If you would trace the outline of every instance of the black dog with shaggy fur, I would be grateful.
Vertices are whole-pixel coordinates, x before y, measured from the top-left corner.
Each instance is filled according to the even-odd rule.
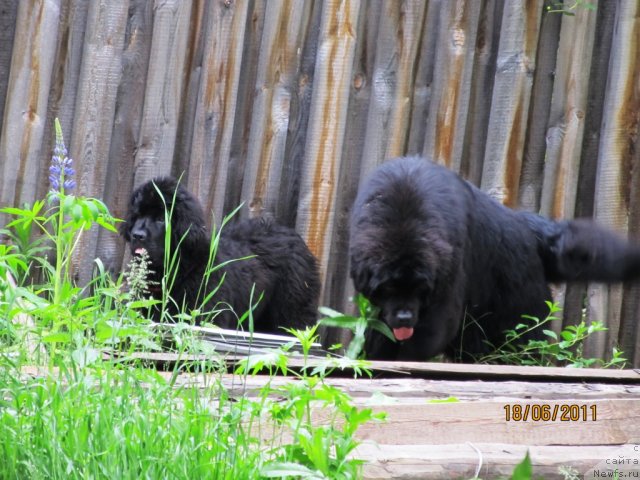
[[[400,158],[382,164],[363,185],[356,199],[352,215],[350,238],[351,275],[356,289],[381,310],[381,317],[391,328],[398,342],[394,343],[377,333],[370,334],[365,348],[370,359],[424,360],[441,353],[446,353],[454,358],[472,359],[490,350],[489,345],[498,346],[505,340],[504,331],[520,323],[522,314],[543,318],[549,313],[545,301],[552,299],[548,283],[574,280],[612,282],[640,277],[640,249],[589,220],[555,221],[530,213],[508,209],[449,170],[421,158]],[[540,331],[532,336],[540,338]]]
[[[293,230],[266,219],[252,219],[226,225],[222,228],[213,265],[224,265],[205,278],[207,264],[210,254],[210,236],[205,225],[205,218],[199,202],[193,195],[171,178],[157,178],[138,187],[131,196],[128,213],[121,232],[135,256],[148,251],[153,273],[149,280],[160,286],[165,263],[165,210],[170,219],[169,258],[175,257],[177,261],[173,282],[169,274],[165,280],[170,287],[169,295],[173,301],[168,304],[169,312],[175,314],[185,306],[189,309],[200,308],[203,300],[213,289],[218,288],[203,310],[220,310],[212,321],[222,328],[237,328],[237,318],[249,310],[252,288],[255,283],[254,302],[263,294],[262,299],[253,313],[255,331],[264,332],[283,333],[279,327],[303,328],[315,323],[320,286],[317,262],[300,236]],[[162,292],[158,287],[149,289],[155,298],[161,299]]]

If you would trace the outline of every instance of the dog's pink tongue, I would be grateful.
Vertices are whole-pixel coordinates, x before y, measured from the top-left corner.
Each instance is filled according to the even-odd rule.
[[[145,249],[141,247],[140,247],[136,249],[135,250],[134,254],[140,254],[140,255],[146,252],[146,249]]]
[[[406,340],[410,338],[413,334],[414,329],[413,328],[405,327],[400,327],[402,328],[397,328],[393,329],[393,332],[396,339],[400,341]]]

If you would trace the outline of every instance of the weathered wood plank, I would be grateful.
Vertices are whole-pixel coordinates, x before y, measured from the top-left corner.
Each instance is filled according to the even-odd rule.
[[[186,46],[187,52],[184,69],[183,91],[181,93],[181,100],[180,121],[177,127],[176,134],[172,174],[177,177],[185,174],[188,170],[190,161],[192,140],[199,97],[199,86],[202,78],[204,49],[208,12],[207,6],[211,3],[204,0],[193,0],[192,2],[188,41]]]
[[[493,88],[496,72],[496,63],[504,4],[503,0],[489,0],[483,3],[479,16],[474,59],[473,76],[469,101],[469,107],[460,170],[461,175],[478,187],[481,183],[484,161],[484,153],[486,149],[487,132],[489,124]]]
[[[107,173],[110,167],[109,151],[112,135],[118,88],[122,73],[122,58],[128,14],[129,2],[110,2],[106,0],[98,0],[90,3],[87,15],[87,24],[83,49],[81,70],[78,85],[71,138],[69,151],[76,168],[77,193],[81,195],[103,197]],[[84,232],[78,245],[78,251],[82,253],[73,258],[73,270],[80,284],[86,284],[91,277],[94,266],[93,261],[97,247],[98,231],[95,229]]]
[[[607,87],[607,78],[616,13],[617,3],[613,2],[599,2],[598,6],[592,60],[589,75],[589,82],[583,139],[580,155],[580,164],[575,211],[576,217],[589,217],[593,215],[596,174],[598,159],[598,150],[601,136],[602,116],[605,94]],[[587,287],[585,283],[572,283],[567,286],[564,305],[563,325],[575,324],[577,319],[581,318],[586,296]],[[588,347],[587,352],[603,354],[603,350],[598,351],[592,347]]]
[[[379,406],[369,404],[374,411],[386,412],[386,422],[366,423],[356,433],[360,439],[395,445],[410,444],[448,444],[489,441],[525,445],[593,445],[596,438],[599,445],[618,445],[633,442],[640,438],[640,399],[616,399],[580,401],[540,401],[525,399],[513,403],[498,401],[478,401],[471,404],[464,402],[426,404],[421,402]],[[514,407],[523,415],[527,411],[527,420],[506,420],[507,409],[510,413]],[[555,420],[543,421],[543,415],[557,413]],[[319,413],[317,422],[322,425],[323,421]],[[569,420],[575,412],[574,420]]]
[[[430,0],[428,3],[420,38],[413,41],[420,41],[413,92],[411,118],[407,147],[407,153],[414,155],[423,154],[426,124],[433,91],[433,82],[435,63],[437,52],[441,17],[440,12],[445,7],[447,2],[442,0]]]
[[[144,104],[140,128],[140,136],[134,159],[134,187],[158,175],[166,175],[171,174],[182,95],[183,74],[187,55],[187,47],[190,31],[192,2],[174,0],[156,2],[154,9],[153,36],[150,52],[148,53],[149,63],[144,92]]]
[[[613,383],[603,383],[594,378],[585,382],[578,378],[566,379],[559,376],[549,375],[545,381],[528,381],[527,376],[517,380],[502,378],[494,380],[475,380],[471,375],[468,379],[450,380],[437,380],[405,375],[400,377],[349,378],[329,375],[324,381],[328,384],[344,390],[359,405],[369,404],[373,398],[379,404],[396,404],[434,401],[455,398],[460,402],[489,401],[501,401],[513,403],[524,399],[531,400],[560,401],[571,404],[571,400],[587,401],[613,399],[633,399],[640,400],[640,384],[635,373],[635,378],[621,378]],[[204,388],[219,380],[232,396],[246,396],[254,398],[260,395],[259,390],[267,386],[280,387],[299,380],[292,377],[257,375],[241,376],[233,374],[183,373],[174,378],[174,371],[157,371],[158,375],[174,380],[177,387],[189,385]],[[37,367],[24,367],[22,371],[26,375],[36,376],[47,373]]]
[[[257,76],[254,92],[253,111],[247,156],[242,189],[242,200],[247,204],[249,216],[259,216],[265,212],[274,213],[279,197],[285,158],[286,141],[289,124],[292,92],[296,87],[301,52],[299,48],[311,10],[311,4],[307,2],[298,2],[294,0],[281,0],[270,4],[266,12]]]
[[[49,163],[48,159],[43,162],[41,148],[44,136],[52,133],[44,131],[51,80],[54,66],[56,39],[58,32],[60,9],[60,0],[28,0],[19,3],[11,63],[4,108],[4,116],[0,138],[0,204],[17,206],[34,201],[37,188],[40,165]]]
[[[529,118],[525,141],[518,199],[518,207],[526,210],[536,212],[540,212],[541,192],[543,185],[543,176],[548,154],[547,144],[552,140],[548,130],[549,117],[553,96],[554,86],[560,82],[556,71],[558,62],[569,61],[564,59],[562,53],[558,52],[559,46],[560,27],[563,15],[556,13],[550,13],[545,11],[542,16],[536,59],[536,66],[534,74]],[[553,118],[559,116],[554,112]]]
[[[526,130],[540,24],[543,1],[537,0],[524,4],[505,1],[494,86],[481,185],[483,189],[495,198],[508,206],[515,207],[517,203],[523,153],[523,148]]]
[[[349,96],[349,120],[345,126],[345,137],[342,152],[343,157],[338,182],[338,194],[336,202],[335,229],[333,234],[325,282],[326,287],[325,296],[326,302],[343,312],[356,313],[354,305],[350,300],[355,292],[349,274],[349,226],[351,209],[358,191],[363,150],[365,145],[367,132],[367,120],[373,90],[372,85],[375,61],[377,51],[376,46],[381,18],[383,2],[365,2],[361,9],[358,25],[356,50],[354,56],[354,64]],[[347,345],[351,336],[349,330],[334,328],[323,328],[321,335],[323,344],[328,345],[338,344]]]
[[[437,51],[434,73],[433,91],[426,125],[424,154],[454,171],[459,173],[462,161],[463,143],[468,112],[473,65],[481,7],[481,2],[462,0],[445,2],[441,11],[439,47]]]
[[[544,182],[536,182],[542,189],[540,213],[555,218],[570,218],[574,217],[582,141],[587,103],[587,97],[595,31],[596,13],[588,9],[578,9],[575,17],[563,16],[555,73],[555,78],[547,139],[548,147],[544,160],[539,164],[544,165]]]
[[[235,120],[230,149],[230,160],[227,172],[226,192],[223,212],[228,213],[236,209],[244,200],[242,193],[247,160],[252,123],[255,89],[264,28],[267,6],[267,2],[263,0],[250,2],[245,32],[242,58],[237,97]],[[290,126],[295,116],[291,110],[296,107],[293,100],[289,110],[290,117],[288,121]],[[239,212],[239,216],[247,217],[249,212],[246,207]],[[281,188],[286,189],[288,184],[285,180]],[[276,212],[276,218],[282,222],[281,218]],[[293,163],[290,158],[288,163]],[[306,35],[306,27],[303,31]]]
[[[588,84],[595,32],[595,12],[587,9],[578,9],[575,17],[561,16],[562,20],[559,42],[552,45],[541,45],[541,50],[555,52],[553,60],[555,67],[545,64],[547,68],[555,69],[555,79],[541,79],[541,85],[534,84],[534,98],[539,94],[538,89],[544,87],[551,96],[551,104],[546,106],[545,119],[532,117],[531,130],[526,148],[520,194],[523,207],[555,219],[573,218],[575,214],[576,194],[578,186],[580,159],[587,105]],[[563,285],[553,289],[553,298],[562,308],[565,302],[567,287]],[[556,35],[560,20],[556,14],[546,14],[554,17],[553,31]],[[556,321],[552,328],[559,334],[563,325]],[[536,139],[530,136],[543,132],[540,128],[546,129],[546,135]],[[574,316],[573,323],[577,323],[580,319]],[[533,114],[537,114],[535,104]]]
[[[419,38],[426,9],[426,2],[396,1],[391,0],[382,2],[376,42],[375,63],[369,80],[371,91],[364,142],[362,146],[362,156],[360,173],[361,179],[367,176],[374,168],[387,159],[404,154],[408,138],[413,85],[418,43],[409,39]]]
[[[523,379],[530,381],[537,379],[569,380],[570,379],[588,381],[627,381],[635,383],[640,381],[640,370],[620,369],[586,369],[554,367],[518,366],[442,363],[432,362],[386,362],[376,361],[371,363],[373,367],[377,367],[410,372],[415,376],[437,375],[441,374],[451,378],[458,376],[466,378]]]
[[[76,2],[64,1],[61,5],[61,11],[57,35],[53,75],[49,92],[49,97],[42,149],[43,154],[39,173],[37,198],[44,198],[50,188],[48,165],[44,160],[52,155],[55,142],[54,127],[54,119],[58,117],[68,146],[73,127],[73,122],[79,83],[89,2]]]
[[[608,89],[604,102],[602,135],[599,147],[594,213],[599,222],[620,232],[628,232],[629,190],[629,180],[633,164],[637,161],[638,111],[640,111],[640,92],[637,87],[640,81],[640,57],[638,47],[640,43],[640,5],[636,2],[622,2],[618,7],[612,43],[612,55],[609,68]],[[608,337],[605,343],[591,343],[597,356],[609,351],[618,344],[623,296],[623,285],[590,285],[588,299],[591,318],[604,320],[609,328]]]
[[[117,91],[112,138],[109,151],[110,167],[107,172],[104,193],[102,199],[108,206],[113,215],[121,219],[125,217],[134,181],[132,169],[132,161],[139,143],[140,126],[147,75],[153,25],[153,3],[145,0],[130,0],[129,11],[122,56],[122,76]],[[129,260],[129,254],[125,255],[124,241],[112,232],[100,229],[95,255],[103,262],[107,271],[114,273],[120,270],[122,259]]]
[[[619,382],[633,384],[640,383],[640,370],[624,369],[603,369],[525,366],[491,365],[452,363],[420,362],[369,361],[368,366],[378,375],[406,377],[410,375],[414,378],[510,380],[570,382],[585,381],[590,382],[613,383]],[[205,360],[210,357],[206,355],[179,355],[171,353],[134,353],[126,357],[133,359],[144,359],[157,362],[172,363],[179,361]],[[301,359],[292,358],[288,364],[292,367],[302,367],[304,364]],[[228,355],[227,360],[231,366],[236,359]],[[316,365],[317,359],[309,360],[309,365]]]
[[[297,88],[292,91],[290,110],[289,131],[286,142],[285,152],[286,160],[283,165],[282,182],[278,203],[276,207],[276,218],[282,223],[291,227],[295,227],[299,205],[301,176],[303,175],[303,167],[305,159],[306,143],[311,112],[317,54],[318,50],[322,20],[323,2],[313,2],[312,8],[303,36],[300,60],[300,69],[297,75]]]
[[[3,114],[9,78],[11,60],[14,43],[14,34],[17,22],[18,0],[11,0],[13,1],[4,2],[0,8],[0,131],[2,130]]]
[[[207,2],[208,9],[206,32],[204,39],[204,50],[203,69],[200,79],[187,179],[187,187],[202,201],[205,213],[213,212],[217,221],[221,221],[224,204],[232,134],[234,126],[238,87],[243,48],[243,39],[247,21],[248,1],[228,2]]]
[[[640,243],[640,170],[638,166],[640,162],[640,143],[638,139],[640,135],[640,118],[638,112],[640,108],[640,94],[638,86],[640,82],[640,62],[638,58],[640,51],[637,44],[640,40],[640,7],[635,12],[635,17],[631,24],[632,31],[630,40],[635,43],[629,58],[630,64],[625,86],[626,92],[629,96],[626,103],[620,113],[620,123],[626,138],[626,151],[623,150],[622,160],[626,177],[626,184],[627,192],[624,196],[627,210],[628,236]],[[640,286],[635,281],[624,285],[619,328],[617,332],[611,331],[608,340],[609,344],[618,344],[622,350],[626,352],[631,362],[636,365],[640,365]]]
[[[533,465],[533,478],[543,478],[547,480],[565,480],[569,478],[612,478],[614,468],[626,472],[636,472],[637,467],[633,461],[639,457],[635,445],[613,446],[596,445],[586,446],[530,446],[485,442],[474,443],[468,442],[450,445],[394,445],[365,443],[356,449],[354,457],[365,460],[363,480],[384,480],[401,478],[405,480],[448,480],[452,478],[510,478],[515,466],[520,463],[528,451]],[[626,467],[612,462],[621,460],[630,462]]]
[[[187,184],[219,218],[265,185],[267,210],[274,210],[277,221],[297,227],[321,257],[325,285],[322,302],[342,310],[350,308],[351,283],[348,277],[348,215],[361,174],[382,160],[401,153],[446,152],[452,167],[469,179],[503,196],[506,202],[536,209],[541,192],[544,212],[557,216],[591,215],[594,195],[598,195],[597,217],[617,229],[611,212],[623,219],[622,231],[640,237],[640,170],[637,166],[637,75],[637,6],[632,2],[595,2],[598,11],[576,7],[574,17],[543,13],[546,2],[538,0],[522,3],[501,0],[424,2],[383,0],[338,3],[252,0],[232,1],[79,2],[54,0],[11,0],[0,7],[0,62],[0,103],[5,103],[0,144],[0,203],[13,204],[43,197],[48,189],[47,172],[52,143],[53,117],[59,117],[73,157],[80,167],[80,193],[102,197],[119,217],[135,179],[160,174],[189,172]],[[587,355],[600,357],[617,341],[636,365],[640,365],[640,287],[623,286],[612,296],[596,287],[587,319],[609,320],[609,338],[588,346]],[[96,254],[114,271],[121,264],[122,244],[113,234],[86,234],[76,264],[84,269],[78,277],[84,283]],[[580,320],[587,288],[578,285],[567,288],[565,324]],[[326,26],[347,24],[335,15],[348,11],[351,29],[328,31]],[[164,17],[172,7],[191,12],[186,19]],[[31,92],[39,105],[35,116],[26,115]],[[553,72],[555,77],[551,111],[547,112]],[[558,21],[563,23],[561,39],[556,39]],[[47,17],[58,8],[55,26]],[[294,59],[283,68],[277,58]],[[474,40],[466,26],[478,27]],[[141,117],[140,108],[145,101],[148,116]],[[165,72],[154,65],[168,65]]]
[[[338,180],[342,158],[342,150],[347,112],[349,90],[348,86],[351,79],[356,40],[359,0],[337,1],[333,0],[323,3],[322,19],[314,75],[314,83],[306,141],[306,148],[300,186],[300,197],[296,225],[298,230],[306,240],[311,250],[319,260],[322,279],[326,278],[329,252],[333,229]]]

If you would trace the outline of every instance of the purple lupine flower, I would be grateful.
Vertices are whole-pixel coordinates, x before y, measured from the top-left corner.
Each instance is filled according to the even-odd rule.
[[[75,171],[72,167],[72,159],[67,156],[67,150],[63,139],[62,130],[58,119],[56,117],[55,122],[55,135],[56,137],[54,151],[51,165],[49,169],[49,178],[51,185],[51,191],[64,193],[75,188],[76,184],[72,177],[75,175]]]

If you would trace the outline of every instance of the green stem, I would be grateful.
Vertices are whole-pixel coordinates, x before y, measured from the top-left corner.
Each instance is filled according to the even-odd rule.
[[[61,299],[62,277],[64,257],[64,252],[66,249],[66,243],[64,239],[64,233],[63,229],[64,221],[64,214],[62,204],[63,197],[61,194],[60,198],[57,215],[58,216],[56,238],[55,242],[56,244],[56,261],[54,275],[54,286],[53,305],[59,305]]]

